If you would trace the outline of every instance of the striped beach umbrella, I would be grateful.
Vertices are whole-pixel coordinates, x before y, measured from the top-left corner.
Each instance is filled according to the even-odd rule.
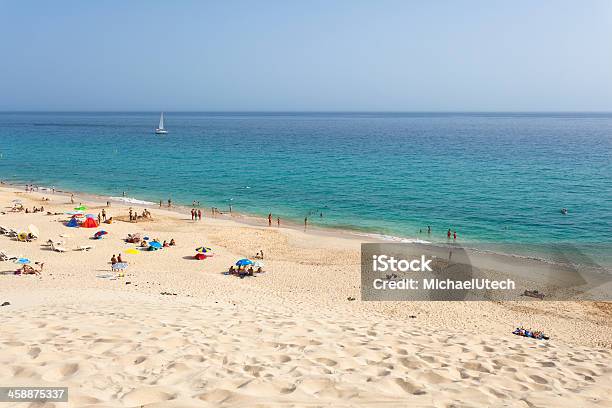
[[[197,253],[206,254],[208,255],[212,253],[212,249],[211,248],[202,246],[195,249],[195,250]]]

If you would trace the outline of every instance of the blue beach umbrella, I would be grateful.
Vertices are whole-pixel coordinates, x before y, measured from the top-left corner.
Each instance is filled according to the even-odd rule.
[[[16,263],[23,264],[29,264],[30,262],[30,260],[26,258],[19,258],[16,262]]]
[[[253,262],[251,260],[247,259],[242,259],[236,262],[236,266],[245,266],[253,264]]]
[[[154,247],[152,248],[160,249],[162,248],[162,244],[158,242],[154,241],[149,243],[149,247]]]

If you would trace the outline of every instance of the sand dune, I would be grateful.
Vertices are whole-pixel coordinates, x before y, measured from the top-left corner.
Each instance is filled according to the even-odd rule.
[[[110,234],[100,241],[89,240],[95,230],[69,229],[62,225],[63,216],[8,213],[0,216],[0,225],[21,229],[35,223],[41,230],[40,240],[26,244],[0,236],[0,250],[46,263],[41,277],[12,275],[15,263],[0,261],[0,300],[11,304],[0,308],[0,378],[2,385],[53,385],[70,387],[70,402],[54,406],[97,407],[149,407],[360,406],[385,407],[408,406],[438,407],[465,406],[567,407],[612,406],[612,334],[609,304],[565,302],[348,302],[347,297],[359,298],[359,240],[352,237],[246,225],[227,218],[191,222],[185,215],[153,208],[154,222],[139,223],[118,222],[106,227]],[[109,257],[134,246],[121,241],[130,232],[140,232],[162,239],[176,238],[179,246],[155,252],[124,256],[130,264],[125,277],[114,280],[99,277],[110,273]],[[264,249],[268,272],[254,278],[239,279],[220,273],[236,260]],[[510,331],[519,324],[543,329],[554,338],[547,342],[512,336]],[[29,207],[42,196],[0,189],[0,206],[19,195]],[[51,252],[40,243],[62,235],[69,253]],[[192,249],[203,244],[214,247],[214,258],[195,262]],[[44,209],[61,212],[71,208],[66,197],[55,195]],[[109,215],[126,215],[127,207],[113,203]],[[95,244],[95,248],[86,252],[73,250],[83,244]],[[79,197],[94,208],[89,211],[97,213],[101,204]]]
[[[611,351],[510,337],[505,338],[443,330],[429,331],[412,322],[400,326],[393,320],[359,318],[358,322],[350,315],[321,316],[312,310],[297,314],[286,310],[240,302],[217,301],[89,290],[79,292],[60,290],[47,293],[48,297],[22,293],[10,313],[2,312],[3,346],[0,354],[1,376],[4,384],[34,384],[70,386],[71,406],[258,406],[404,406],[409,403],[413,406],[610,406],[612,394]]]

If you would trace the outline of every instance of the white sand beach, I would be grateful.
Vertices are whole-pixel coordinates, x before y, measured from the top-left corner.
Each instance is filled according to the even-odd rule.
[[[24,192],[4,185],[0,190],[0,225],[20,231],[33,224],[41,231],[38,240],[25,243],[0,235],[0,252],[45,263],[41,275],[13,275],[19,265],[9,261],[0,262],[0,303],[10,302],[1,308],[0,386],[69,386],[70,401],[44,406],[99,407],[281,407],[416,406],[423,407],[502,406],[519,407],[612,407],[612,304],[600,302],[360,302],[360,238],[345,234],[272,227],[245,224],[227,216],[212,218],[208,209],[202,221],[192,221],[189,216],[166,208],[149,207],[154,219],[127,222],[128,205],[112,202],[111,208],[91,197],[77,196],[73,205],[67,195]],[[99,241],[90,238],[97,229],[66,228],[64,213],[82,202],[95,215],[103,208],[117,221],[102,226],[109,234]],[[238,259],[253,256],[263,249],[266,273],[243,279],[222,274]],[[175,247],[131,255],[124,251],[135,246],[123,241],[129,232],[178,243]],[[514,336],[511,330],[520,325],[545,331],[552,339],[544,341]],[[120,252],[129,265],[124,276],[114,279],[99,277],[111,275],[110,257]],[[44,206],[44,212],[30,214],[9,212],[13,200],[20,199],[25,207]],[[195,248],[204,245],[215,249],[214,257],[200,261],[193,258]],[[58,253],[43,245],[49,239],[62,239],[67,252]],[[86,244],[94,247],[87,251],[74,250]]]

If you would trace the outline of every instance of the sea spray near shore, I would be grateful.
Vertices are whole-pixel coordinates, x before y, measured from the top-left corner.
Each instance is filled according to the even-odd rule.
[[[612,196],[612,186],[604,175],[612,173],[611,154],[612,114],[211,114],[169,113],[166,119],[171,135],[162,139],[151,134],[151,123],[156,124],[159,113],[1,113],[0,118],[0,178],[116,197],[124,190],[131,197],[153,203],[171,198],[174,203],[188,206],[194,200],[227,211],[231,202],[235,211],[257,215],[273,214],[300,224],[307,215],[310,225],[346,228],[363,232],[446,244],[446,229],[457,230],[461,244],[474,246],[504,244],[514,252],[531,256],[532,244],[572,244],[596,260],[606,255],[591,243],[612,243],[612,213],[608,197]],[[566,217],[558,211],[565,206],[570,210]],[[432,226],[432,235],[425,233],[428,224]]]
[[[129,197],[114,197],[112,196],[108,198],[113,201],[123,202],[125,203],[143,205],[154,205],[157,204],[149,201],[141,200],[135,198]]]

